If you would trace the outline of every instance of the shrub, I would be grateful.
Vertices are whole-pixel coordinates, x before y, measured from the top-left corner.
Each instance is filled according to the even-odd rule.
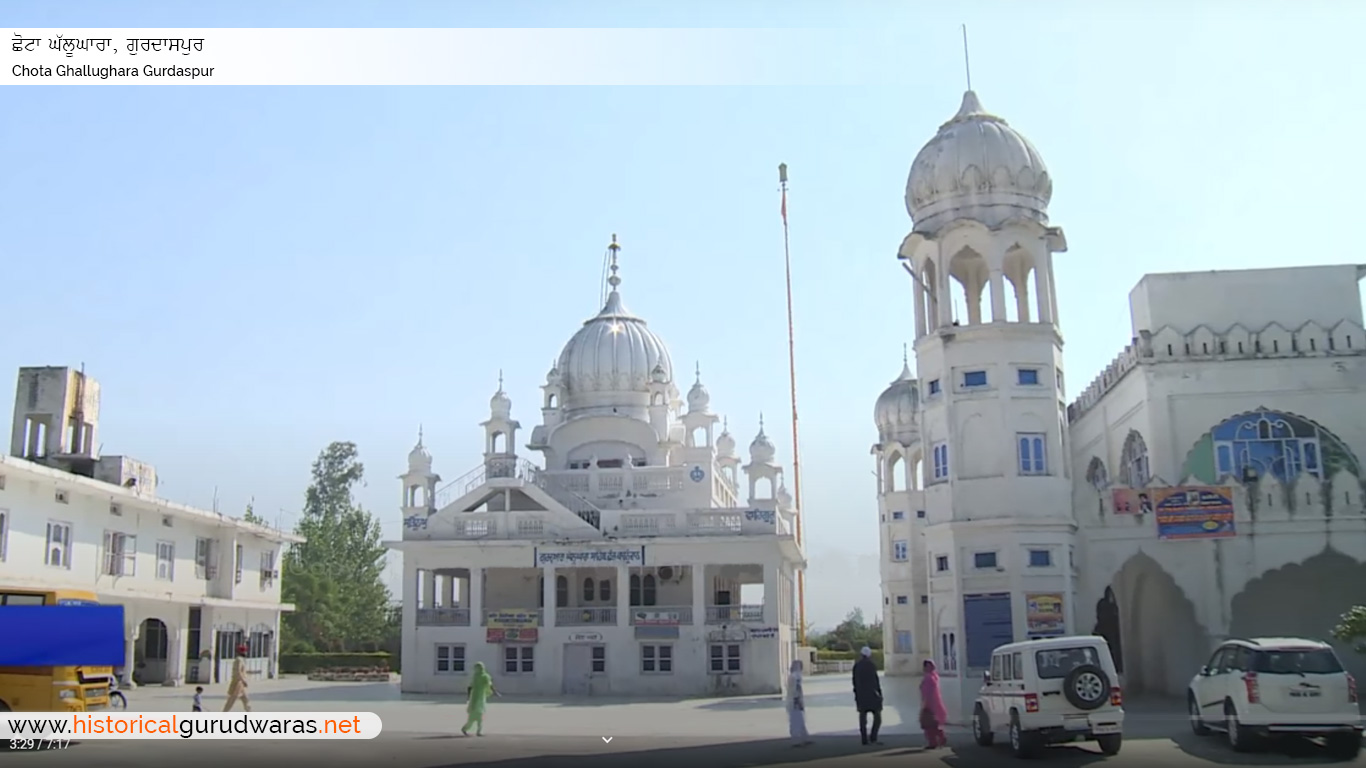
[[[280,672],[287,674],[306,674],[317,669],[342,668],[382,668],[396,671],[391,655],[386,653],[280,653]]]

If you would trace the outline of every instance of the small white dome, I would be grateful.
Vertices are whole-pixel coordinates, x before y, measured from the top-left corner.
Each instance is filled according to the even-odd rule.
[[[687,400],[689,411],[692,412],[705,413],[709,407],[710,399],[709,393],[700,380],[700,365],[697,371],[697,378],[687,394]]]
[[[906,205],[917,231],[932,232],[951,219],[966,216],[995,227],[1012,218],[1023,217],[1047,223],[1046,210],[1052,194],[1052,182],[1041,155],[1027,139],[1000,118],[985,112],[974,91],[964,93],[961,108],[920,151],[912,163],[906,191]]]
[[[772,463],[776,454],[776,449],[773,443],[767,436],[764,430],[762,417],[761,417],[759,431],[750,446],[751,463],[764,464]]]
[[[561,384],[562,378],[560,370],[557,362],[554,362],[546,377],[546,383],[550,385],[557,385]]]
[[[490,400],[490,409],[492,417],[496,419],[509,419],[511,415],[512,403],[510,398],[503,389],[501,374],[500,375],[500,383],[498,389]]]
[[[776,499],[783,507],[790,507],[793,502],[793,498],[783,483],[779,487],[776,493]]]
[[[716,444],[718,455],[724,457],[730,457],[735,455],[736,442],[734,438],[724,426],[722,433],[718,436]]]
[[[432,465],[432,457],[425,447],[420,430],[418,442],[408,455],[408,467],[410,472],[419,473],[426,473],[430,472]]]
[[[876,401],[874,417],[881,441],[896,440],[907,436],[918,429],[918,414],[920,402],[919,384],[909,368],[908,362],[904,362],[901,375],[886,388]]]

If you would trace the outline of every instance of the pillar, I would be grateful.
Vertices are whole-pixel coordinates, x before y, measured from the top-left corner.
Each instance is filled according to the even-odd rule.
[[[1036,288],[1037,295],[1036,300],[1038,314],[1040,323],[1053,324],[1054,320],[1054,305],[1051,298],[1053,292],[1052,287],[1051,260],[1046,251],[1035,268]]]
[[[470,613],[472,626],[482,626],[484,609],[484,578],[485,574],[483,568],[469,568],[469,580],[467,589],[468,595],[468,606]]]
[[[124,655],[123,674],[120,682],[122,687],[135,689],[136,685],[133,680],[133,674],[135,670],[135,649],[140,633],[140,624],[136,622],[126,626]]]
[[[628,626],[631,607],[629,602],[630,592],[629,587],[630,569],[629,565],[618,565],[616,569],[616,590],[615,594],[616,602],[616,626]]]
[[[922,337],[926,334],[928,330],[926,326],[926,306],[925,287],[920,282],[920,278],[918,275],[912,278],[912,285],[914,300],[915,322],[915,333],[917,339]]]
[[[279,674],[280,636],[281,638],[280,627],[282,615],[277,611],[274,615],[272,625],[272,634],[270,640],[270,661],[269,674],[272,679],[278,678]]]
[[[764,590],[763,606],[762,608],[763,622],[765,626],[778,626],[780,611],[778,598],[779,592],[779,572],[777,567],[773,565],[765,565],[763,570],[764,578],[763,582]]]
[[[434,571],[426,568],[423,572],[423,603],[422,607],[430,609],[436,607],[436,575]]]
[[[1007,320],[1004,287],[1004,279],[1002,271],[998,269],[992,269],[989,275],[992,316],[993,322],[1001,322]]]
[[[167,666],[165,674],[165,681],[173,686],[180,686],[184,681],[187,650],[185,646],[185,633],[181,625],[168,626],[167,661]],[[181,621],[186,620],[183,615]]]
[[[708,580],[705,564],[694,564],[692,568],[693,577],[692,584],[693,623],[699,625],[705,624],[707,604],[707,588]]]
[[[554,628],[557,611],[556,590],[556,578],[555,567],[542,567],[543,585],[543,626],[547,628]]]
[[[417,664],[417,638],[416,634],[418,605],[418,585],[419,571],[416,558],[412,552],[403,552],[402,564],[403,574],[401,585],[401,659],[408,660],[410,664]],[[406,691],[413,691],[410,681],[416,681],[417,675],[402,678],[402,688]],[[279,635],[277,631],[277,647]]]
[[[443,583],[442,608],[451,608],[455,606],[456,584],[456,580],[453,574],[448,571],[442,575]]]

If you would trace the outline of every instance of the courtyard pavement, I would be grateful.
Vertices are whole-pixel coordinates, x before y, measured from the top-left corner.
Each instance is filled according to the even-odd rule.
[[[807,678],[808,725],[816,744],[795,750],[786,739],[786,717],[780,697],[668,700],[496,698],[489,704],[485,738],[461,737],[458,731],[464,720],[464,701],[450,696],[400,695],[397,684],[312,683],[299,678],[253,684],[252,701],[255,712],[369,711],[381,716],[385,728],[377,739],[365,741],[278,741],[258,740],[84,741],[66,749],[34,753],[0,750],[4,768],[87,766],[138,768],[163,765],[195,768],[325,764],[337,768],[381,765],[390,768],[593,766],[597,768],[745,768],[753,766],[948,766],[952,768],[984,768],[1014,761],[1004,747],[978,748],[965,727],[951,728],[949,748],[926,752],[917,724],[918,700],[914,678],[883,678],[887,700],[880,746],[860,746],[848,677],[842,674]],[[1103,760],[1107,766],[1146,765],[1306,765],[1331,762],[1311,745],[1290,744],[1275,751],[1249,755],[1233,754],[1217,735],[1200,739],[1191,734],[1180,702],[1159,700],[1130,703],[1122,754],[1106,759],[1090,744],[1051,747],[1041,759],[1051,765],[1074,768]],[[129,691],[130,712],[189,712],[192,688],[148,688]],[[205,708],[216,712],[224,701],[222,686],[206,687]],[[1366,768],[1366,756],[1350,765]]]

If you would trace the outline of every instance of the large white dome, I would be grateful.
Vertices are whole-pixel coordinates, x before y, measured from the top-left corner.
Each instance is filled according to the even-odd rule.
[[[994,227],[1012,218],[1022,217],[1046,223],[1046,210],[1052,194],[1052,182],[1041,156],[1031,143],[1002,119],[986,112],[974,92],[967,91],[957,114],[941,126],[936,136],[923,147],[912,163],[906,191],[906,205],[917,231],[931,232],[955,218],[970,217]]]
[[[672,363],[664,342],[648,328],[644,320],[630,313],[623,303],[615,284],[602,310],[575,333],[561,352],[557,365],[565,391],[566,409],[621,406],[636,407],[648,405],[651,382],[662,372],[665,384],[673,381]]]

